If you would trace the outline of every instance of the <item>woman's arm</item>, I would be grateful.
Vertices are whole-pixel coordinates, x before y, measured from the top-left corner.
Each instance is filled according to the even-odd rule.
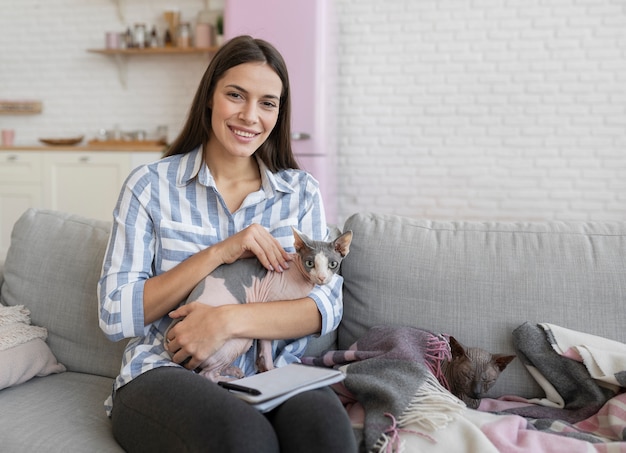
[[[241,258],[246,257],[256,256],[264,267],[280,271],[288,265],[289,256],[280,245],[278,241],[261,226],[254,224],[221,242],[193,255],[170,270],[160,275],[151,278],[145,283],[143,303],[144,311],[144,321],[146,325],[163,317],[180,304],[200,281],[220,265],[226,263],[231,263]]]
[[[169,333],[170,340],[168,344],[169,351],[174,352],[173,362],[181,363],[191,357],[185,366],[190,369],[194,369],[207,357],[211,356],[228,340],[232,338],[280,339],[297,338],[319,332],[321,327],[321,316],[316,304],[311,298],[306,297],[298,300],[243,304],[231,304],[215,307],[196,302],[182,306],[172,314],[176,317],[185,317],[185,319],[174,326]]]
[[[272,340],[301,338],[311,334],[323,334],[335,330],[341,320],[343,309],[341,292],[343,281],[342,277],[335,275],[330,283],[323,286],[316,286],[308,297],[295,300],[245,304],[227,305],[216,307],[196,302],[184,305],[169,315],[175,318],[186,317],[170,330],[168,349],[176,353],[173,358],[174,362],[181,363],[191,356],[192,358],[185,366],[192,370],[207,357],[212,356],[229,338],[251,338]]]

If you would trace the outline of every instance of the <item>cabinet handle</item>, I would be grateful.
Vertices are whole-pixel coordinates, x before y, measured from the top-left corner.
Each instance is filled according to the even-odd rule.
[[[7,156],[7,161],[10,162],[14,162],[18,160],[18,156],[14,154],[12,154]]]
[[[79,162],[84,163],[88,163],[90,161],[90,157],[88,156],[82,156],[79,158]]]
[[[311,139],[311,135],[309,133],[303,132],[293,132],[291,135],[291,139],[295,141],[307,140]]]

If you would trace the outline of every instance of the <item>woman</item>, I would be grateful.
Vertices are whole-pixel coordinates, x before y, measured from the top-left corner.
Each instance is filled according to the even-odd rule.
[[[288,251],[293,251],[292,225],[316,240],[326,236],[325,216],[317,182],[305,172],[298,170],[290,145],[290,97],[287,70],[281,55],[268,42],[244,36],[231,40],[218,51],[207,68],[194,99],[187,122],[164,160],[136,169],[126,181],[114,212],[114,223],[99,285],[100,327],[111,340],[130,338],[112,396],[106,402],[116,440],[128,451],[287,452],[347,452],[357,450],[348,418],[336,395],[328,387],[300,394],[265,415],[192,371],[230,338],[272,339],[276,367],[299,360],[310,334],[324,334],[336,329],[342,314],[341,277],[322,287],[315,287],[309,296],[299,300],[211,307],[197,302],[179,306],[198,282],[220,265],[255,255],[266,268],[280,272],[289,265]],[[253,348],[234,363],[248,375],[255,373]],[[170,322],[177,318],[185,318],[169,331],[167,340],[163,336]]]

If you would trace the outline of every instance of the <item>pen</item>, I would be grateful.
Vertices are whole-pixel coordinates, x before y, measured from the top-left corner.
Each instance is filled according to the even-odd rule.
[[[256,396],[261,395],[261,392],[257,389],[236,384],[230,382],[220,381],[217,384],[222,387],[229,390],[233,390],[245,393]]]

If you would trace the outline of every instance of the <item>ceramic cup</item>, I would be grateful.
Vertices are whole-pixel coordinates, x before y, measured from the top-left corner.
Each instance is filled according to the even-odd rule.
[[[15,131],[12,129],[4,129],[1,131],[2,145],[6,147],[13,146],[14,141]]]
[[[120,47],[120,34],[116,32],[106,32],[105,37],[105,44],[107,49],[116,49]]]
[[[205,23],[197,23],[195,33],[195,47],[201,48],[210,47],[212,43],[212,38],[211,40],[212,32],[212,25]]]

